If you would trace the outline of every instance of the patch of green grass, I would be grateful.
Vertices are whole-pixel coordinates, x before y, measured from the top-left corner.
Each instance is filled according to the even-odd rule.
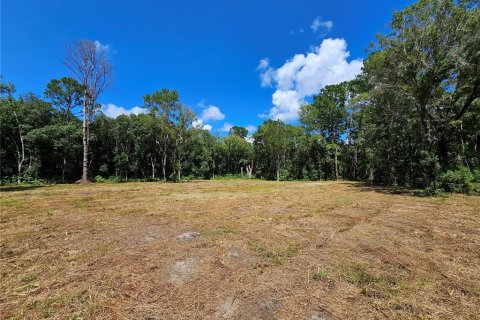
[[[426,286],[429,282],[429,280],[425,278],[416,278],[415,280],[411,281],[400,281],[395,285],[394,290],[397,292],[404,292],[406,291],[417,292]]]
[[[213,233],[216,235],[232,235],[236,233],[236,229],[232,226],[230,225],[224,225],[214,229]]]
[[[289,243],[286,247],[274,248],[268,248],[266,245],[259,241],[251,241],[248,248],[263,258],[269,260],[273,264],[277,266],[283,264],[286,259],[295,256],[299,251],[301,246],[299,241],[293,241]]]
[[[0,207],[4,206],[7,207],[14,207],[20,204],[21,199],[19,198],[8,198],[10,199],[5,199],[1,201],[0,202]]]
[[[27,274],[29,275],[25,275],[21,278],[21,282],[25,284],[29,283],[37,279],[38,274]]]
[[[358,286],[362,286],[374,284],[377,280],[375,276],[368,272],[368,271],[365,266],[362,265],[357,263],[355,263],[348,266],[347,267],[345,273],[348,282],[354,284]]]
[[[398,277],[377,275],[371,273],[366,266],[356,263],[347,266],[345,270],[345,275],[348,282],[353,284],[360,288],[360,292],[365,296],[379,298],[400,294],[406,291],[417,291],[419,287],[416,283],[412,283],[397,279]]]
[[[86,208],[93,205],[94,197],[88,196],[87,197],[83,197],[75,200],[74,203],[74,207],[79,209]]]
[[[301,217],[297,216],[293,215],[294,214],[282,215],[280,214],[275,216],[274,219],[276,222],[289,221],[294,221],[299,219]]]
[[[54,302],[54,300],[52,297],[48,297],[42,301],[39,305],[40,311],[42,315],[44,318],[48,318],[53,315],[54,311],[53,312],[52,306]]]
[[[231,225],[222,225],[220,226],[212,229],[206,228],[200,228],[200,233],[205,236],[212,239],[215,239],[219,237],[226,236],[232,236],[236,234],[237,230]]]
[[[328,271],[323,268],[317,267],[317,269],[311,273],[312,277],[313,280],[320,281],[325,281],[330,280],[330,275]]]

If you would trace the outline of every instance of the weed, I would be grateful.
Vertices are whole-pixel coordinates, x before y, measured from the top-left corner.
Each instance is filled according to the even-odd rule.
[[[217,228],[213,231],[214,234],[219,236],[222,235],[232,235],[236,233],[236,229],[232,226],[228,225],[224,225]]]
[[[312,279],[318,281],[325,281],[330,280],[330,275],[328,271],[322,268],[318,267],[317,268],[313,273],[312,271]]]
[[[21,282],[25,284],[29,283],[35,280],[36,280],[38,275],[36,274],[28,274],[30,275],[26,275],[21,278]]]
[[[356,263],[349,265],[346,269],[346,273],[347,281],[358,286],[370,285],[375,283],[378,280],[373,275],[368,272],[364,266],[357,263]]]
[[[285,259],[295,256],[299,252],[300,248],[300,242],[296,241],[290,242],[286,247],[282,248],[275,248],[271,249],[265,246],[266,245],[259,241],[252,241],[249,245],[250,250],[251,250],[259,255],[263,258],[271,261],[271,263],[278,266],[284,263]]]
[[[50,317],[54,312],[52,308],[53,302],[54,304],[54,300],[52,297],[48,297],[40,303],[40,310],[43,317],[46,318]]]

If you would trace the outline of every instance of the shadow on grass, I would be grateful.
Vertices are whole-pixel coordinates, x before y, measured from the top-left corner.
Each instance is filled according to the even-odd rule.
[[[427,195],[423,192],[420,192],[420,190],[414,190],[406,188],[396,187],[392,187],[381,185],[375,185],[364,182],[349,183],[349,187],[353,188],[362,192],[373,192],[390,195],[404,195],[416,197],[424,197]]]
[[[46,185],[23,185],[15,186],[17,185],[13,185],[11,186],[4,186],[0,187],[0,193],[5,192],[11,192],[20,191],[33,190],[39,188],[43,188],[48,186]]]

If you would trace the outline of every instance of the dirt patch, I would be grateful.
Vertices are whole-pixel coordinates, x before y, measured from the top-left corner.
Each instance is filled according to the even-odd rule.
[[[192,240],[197,238],[201,236],[202,235],[198,232],[194,231],[190,231],[188,232],[187,232],[180,234],[175,237],[176,240],[184,241],[185,240]]]
[[[220,304],[216,313],[215,314],[215,318],[220,319],[230,319],[234,318],[235,315],[239,306],[239,304],[238,300],[236,300],[234,296],[228,296],[228,297],[224,299],[222,303]]]
[[[184,260],[177,261],[171,266],[170,271],[170,282],[176,285],[176,286],[180,286],[186,283],[194,272],[196,271],[197,264],[197,260],[194,258],[188,258]]]

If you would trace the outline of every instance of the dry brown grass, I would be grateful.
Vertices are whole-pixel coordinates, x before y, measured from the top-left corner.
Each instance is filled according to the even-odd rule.
[[[408,195],[394,195],[353,183],[338,182],[272,182],[239,180],[184,183],[180,184],[147,183],[62,185],[1,192],[0,245],[0,319],[56,318],[60,319],[318,319],[478,319],[480,311],[480,197],[456,195],[445,198],[421,198]],[[174,237],[186,231],[198,231],[202,235],[192,240],[178,240]]]

